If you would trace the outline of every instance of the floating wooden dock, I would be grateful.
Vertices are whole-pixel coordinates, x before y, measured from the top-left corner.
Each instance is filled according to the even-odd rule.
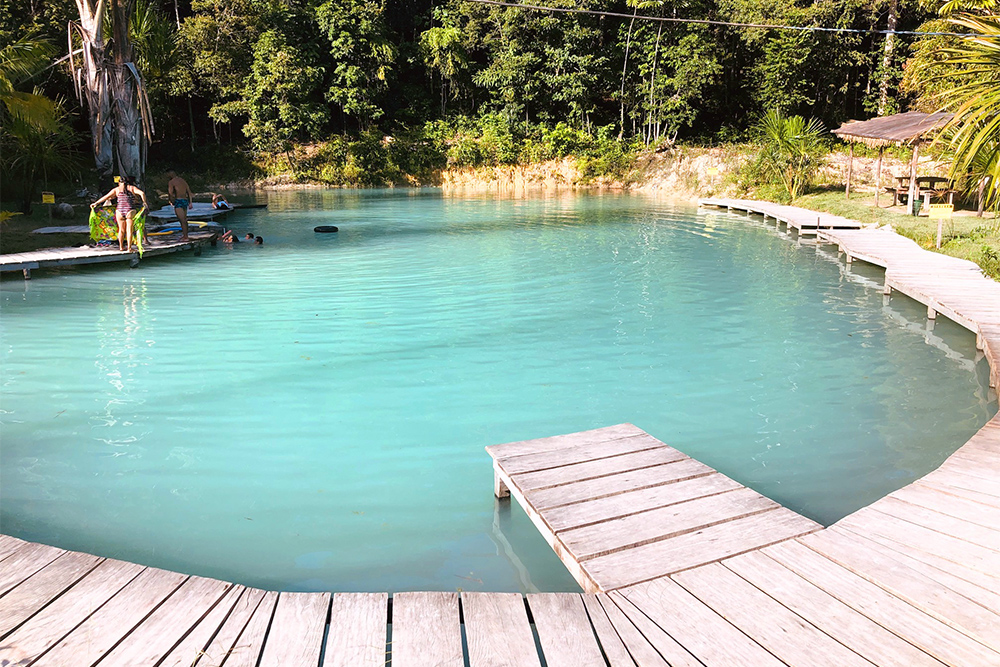
[[[0,272],[21,271],[26,279],[30,279],[32,269],[56,268],[87,264],[115,262],[126,262],[133,267],[138,266],[140,259],[191,250],[198,255],[205,244],[215,245],[218,233],[214,232],[191,232],[189,241],[172,240],[168,241],[157,241],[146,245],[141,256],[137,250],[131,252],[121,251],[116,248],[94,247],[89,246],[54,248],[28,252],[0,255]]]
[[[489,447],[495,462],[497,496],[512,493],[586,590],[585,594],[441,593],[278,593],[72,552],[0,535],[0,665],[170,667],[383,667],[483,667],[524,665],[530,667],[689,667],[1000,666],[1000,414],[930,474],[824,529],[664,444],[631,425]],[[996,377],[1000,330],[1000,291],[970,268],[867,228],[859,231],[821,231],[819,241],[837,243],[849,260],[865,260],[886,267],[886,287],[927,303],[930,316],[944,315],[976,331]]]
[[[580,433],[486,447],[494,462],[496,496],[513,495],[586,592],[605,592],[672,574],[819,530],[822,526],[793,512],[670,447],[629,423]]]
[[[843,217],[775,203],[737,199],[708,198],[699,200],[699,206],[723,208],[729,211],[742,211],[748,214],[760,214],[766,219],[773,219],[778,224],[785,223],[788,228],[794,228],[802,235],[815,234],[821,229],[860,229],[862,226],[860,222]]]

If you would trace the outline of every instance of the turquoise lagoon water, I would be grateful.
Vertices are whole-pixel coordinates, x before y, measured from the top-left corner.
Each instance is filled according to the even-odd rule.
[[[237,231],[263,234],[265,246],[210,249],[202,256],[147,260],[139,270],[82,268],[1,283],[0,531],[51,544],[264,587],[294,590],[574,590],[576,586],[518,507],[495,506],[486,445],[629,422],[797,511],[827,524],[932,470],[992,415],[985,361],[976,358],[973,335],[944,320],[928,331],[922,307],[900,296],[883,305],[880,271],[859,265],[847,274],[827,248],[800,247],[760,224],[637,195],[575,195],[516,198],[444,195],[438,191],[310,191],[270,194],[270,210],[237,213],[230,220]],[[313,234],[317,224],[340,225],[337,235]]]

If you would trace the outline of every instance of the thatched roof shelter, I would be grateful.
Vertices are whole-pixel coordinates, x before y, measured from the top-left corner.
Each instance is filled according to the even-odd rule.
[[[908,112],[862,121],[849,122],[831,132],[851,144],[850,157],[845,195],[849,198],[853,168],[853,143],[860,142],[871,148],[878,148],[879,154],[876,170],[875,206],[879,206],[879,191],[881,187],[881,176],[882,154],[886,146],[897,145],[913,145],[913,150],[910,167],[909,198],[911,205],[917,193],[916,184],[916,168],[919,151],[919,145],[924,135],[940,129],[952,119],[953,114],[944,112],[931,113]]]
[[[908,112],[889,116],[880,117],[865,121],[848,122],[832,132],[845,141],[865,143],[870,149],[892,145],[911,144],[920,140],[923,135],[943,127],[954,116],[950,113],[942,112],[935,113]]]

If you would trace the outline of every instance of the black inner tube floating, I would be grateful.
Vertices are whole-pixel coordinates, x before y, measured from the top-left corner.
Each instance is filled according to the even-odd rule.
[[[337,226],[327,225],[321,225],[323,226],[318,226],[314,228],[314,232],[321,233],[334,233],[339,231],[339,228]]]

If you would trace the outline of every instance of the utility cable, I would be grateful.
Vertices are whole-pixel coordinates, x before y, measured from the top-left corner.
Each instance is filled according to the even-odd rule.
[[[839,28],[815,26],[796,26],[777,24],[766,24],[748,23],[714,20],[671,17],[662,17],[583,9],[545,6],[510,2],[499,0],[463,0],[471,3],[548,12],[595,15],[627,19],[633,19],[673,23],[680,23],[732,27],[753,28],[815,32],[866,34],[917,36],[917,37],[938,36],[973,37],[975,33],[931,32],[896,30]]]

